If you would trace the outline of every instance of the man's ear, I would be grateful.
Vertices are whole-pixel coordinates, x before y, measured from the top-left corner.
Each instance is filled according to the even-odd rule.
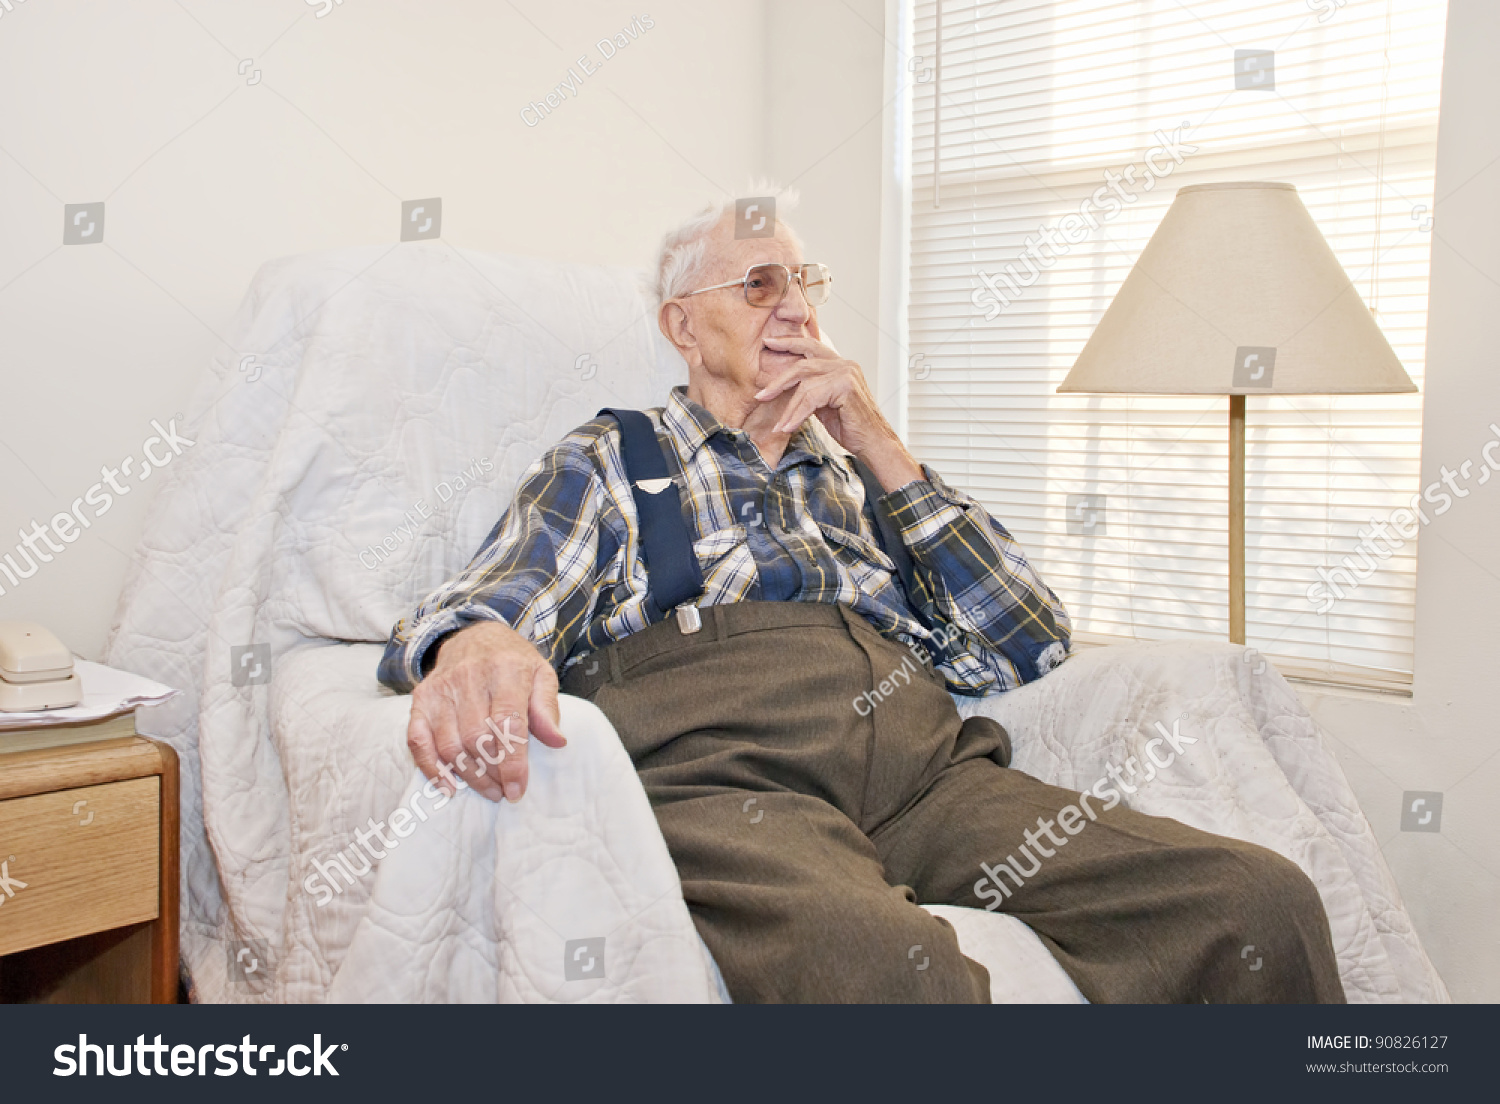
[[[659,309],[658,322],[661,332],[687,362],[689,366],[696,366],[699,359],[698,344],[689,315],[681,303],[675,300],[667,300]]]

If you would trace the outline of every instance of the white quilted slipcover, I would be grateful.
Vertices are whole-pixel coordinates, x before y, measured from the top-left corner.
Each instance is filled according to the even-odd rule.
[[[374,666],[391,625],[430,589],[462,568],[501,513],[521,472],[545,448],[603,406],[656,406],[686,370],[660,337],[636,273],[472,253],[429,241],[272,261],[257,275],[233,328],[234,352],[209,368],[186,422],[193,447],[165,470],[111,630],[105,661],[186,691],[139,716],[140,730],[172,742],[183,764],[183,954],[201,999],[219,1001],[723,1001],[718,972],[694,930],[645,796],[610,726],[588,702],[564,700],[563,726],[573,742],[558,753],[533,744],[532,788],[519,806],[494,805],[468,792],[438,809],[403,746],[408,700],[377,685]],[[991,713],[1012,731],[1018,766],[1059,785],[1087,786],[1176,718],[1201,740],[1129,803],[1266,845],[1302,864],[1324,893],[1350,1000],[1446,1000],[1347,783],[1291,689],[1273,670],[1252,670],[1240,648],[1166,644],[1083,652],[1042,681],[1000,698],[962,704]],[[1079,993],[1022,923],[997,914],[935,906],[991,971],[996,1001],[1080,1001]],[[353,845],[360,830],[384,855],[339,892],[314,891],[335,855],[368,856]],[[231,649],[260,645],[271,677],[237,686]]]

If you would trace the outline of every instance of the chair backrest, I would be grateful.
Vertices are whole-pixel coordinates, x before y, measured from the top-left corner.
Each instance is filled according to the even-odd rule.
[[[606,406],[640,408],[662,404],[670,387],[686,379],[684,362],[661,336],[640,272],[473,253],[438,243],[415,243],[384,250],[359,249],[291,259],[266,266],[248,298],[235,365],[254,355],[260,378],[241,382],[215,404],[223,435],[253,449],[245,460],[263,464],[244,524],[275,527],[241,548],[273,562],[250,567],[282,625],[316,637],[381,640],[420,597],[464,567],[502,513],[521,475],[551,444]]]

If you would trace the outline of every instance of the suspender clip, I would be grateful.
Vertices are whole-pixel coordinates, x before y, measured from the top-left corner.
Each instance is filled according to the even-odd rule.
[[[675,611],[679,631],[685,635],[699,632],[703,626],[699,610],[695,605],[685,604],[677,607]]]

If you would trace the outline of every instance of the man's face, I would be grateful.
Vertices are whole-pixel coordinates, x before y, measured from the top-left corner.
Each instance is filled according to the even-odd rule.
[[[742,287],[723,288],[676,300],[685,313],[690,345],[674,340],[689,363],[691,381],[697,385],[706,376],[748,398],[761,388],[775,371],[801,358],[794,354],[770,350],[763,342],[770,337],[819,337],[815,309],[809,306],[795,278],[776,307],[755,307],[747,303]],[[774,238],[734,239],[732,215],[721,222],[708,237],[708,262],[704,276],[694,286],[705,287],[743,278],[750,265],[774,262],[785,264],[794,273],[803,260],[799,246],[780,225]]]

